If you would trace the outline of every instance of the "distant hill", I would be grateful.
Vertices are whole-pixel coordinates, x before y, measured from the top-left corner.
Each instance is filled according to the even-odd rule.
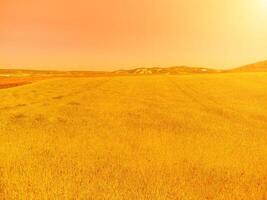
[[[126,69],[118,70],[110,72],[100,71],[56,71],[34,70],[12,69],[0,69],[0,78],[9,77],[40,77],[48,78],[51,77],[89,77],[112,76],[136,75],[154,75],[167,74],[171,75],[194,74],[203,74],[212,73],[235,72],[267,72],[267,60],[265,61],[259,62],[243,66],[228,70],[213,69],[205,67],[194,67],[184,66],[162,67],[143,67],[131,69]]]
[[[247,65],[231,70],[229,71],[238,72],[267,72],[267,60],[265,61],[259,62]]]
[[[163,68],[159,67],[145,68],[139,68],[128,70],[118,70],[114,72],[113,73],[121,75],[145,75],[164,74],[186,74],[205,73],[212,73],[221,72],[221,70],[210,69],[208,68],[195,67],[179,66],[174,66],[176,67],[171,67]]]
[[[95,71],[52,71],[32,70],[14,69],[0,69],[0,78],[3,77],[85,77],[90,76],[88,77],[97,76],[106,76],[110,74],[109,72]]]

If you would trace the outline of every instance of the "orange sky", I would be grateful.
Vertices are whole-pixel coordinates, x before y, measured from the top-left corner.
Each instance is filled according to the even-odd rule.
[[[180,65],[203,66],[227,68],[267,59],[267,0],[138,0],[9,0],[0,0],[0,67],[9,68],[55,69],[90,70],[111,70],[121,68],[130,68],[140,66],[165,66]]]

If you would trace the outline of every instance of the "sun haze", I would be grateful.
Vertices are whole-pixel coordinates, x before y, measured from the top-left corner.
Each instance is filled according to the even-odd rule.
[[[226,0],[222,1],[206,0],[77,0],[38,0],[0,0],[0,66],[7,68],[56,69],[97,70],[110,70],[138,66],[160,66],[181,65],[202,66],[228,68],[266,59],[267,55],[267,0]]]

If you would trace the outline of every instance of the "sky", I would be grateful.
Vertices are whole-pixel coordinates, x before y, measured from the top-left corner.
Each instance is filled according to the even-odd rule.
[[[132,0],[0,0],[0,68],[50,69],[67,70],[110,70],[139,67],[163,67],[183,65],[217,68],[231,68],[267,59],[267,0]]]

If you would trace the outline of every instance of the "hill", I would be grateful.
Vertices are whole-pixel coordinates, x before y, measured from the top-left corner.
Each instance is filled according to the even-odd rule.
[[[229,71],[238,72],[267,72],[267,60],[265,61],[263,61],[251,64],[236,68],[236,69],[231,70]]]
[[[170,74],[174,75],[185,74],[198,74],[213,73],[220,72],[219,70],[215,70],[206,68],[194,67],[178,66],[180,67],[175,67],[161,68],[157,67],[149,68],[139,68],[128,70],[119,70],[111,72],[99,71],[47,71],[35,70],[13,69],[0,69],[0,89],[3,88],[15,87],[21,85],[32,83],[41,80],[53,78],[61,78],[66,77],[64,78],[70,77],[74,78],[85,77],[97,77],[116,76],[120,76],[143,75],[149,75]]]
[[[115,73],[113,74],[128,75],[146,75],[165,74],[174,74],[172,75],[179,74],[197,74],[202,73],[200,74],[207,73],[213,73],[220,72],[220,70],[211,69],[207,68],[197,67],[179,66],[176,66],[172,67],[168,67],[164,68],[160,67],[144,68],[137,68],[129,70],[118,70],[112,73]]]

